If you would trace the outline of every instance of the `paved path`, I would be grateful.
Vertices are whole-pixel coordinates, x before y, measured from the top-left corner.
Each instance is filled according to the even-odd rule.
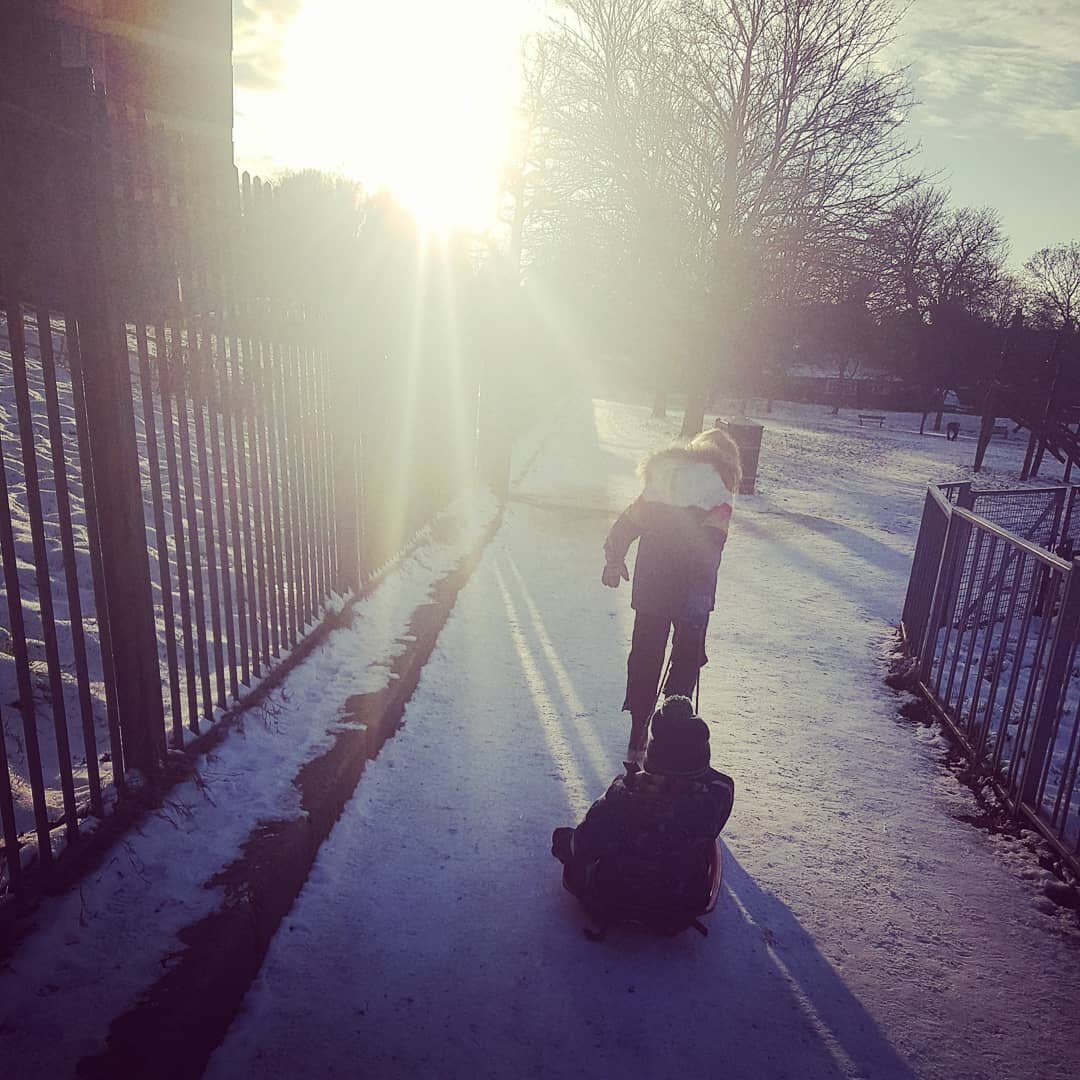
[[[744,501],[724,564],[701,701],[713,728],[713,759],[736,777],[740,792],[726,838],[725,896],[709,921],[711,935],[662,941],[628,933],[590,944],[547,850],[552,826],[572,822],[609,782],[625,744],[626,722],[617,712],[630,625],[627,594],[599,588],[600,544],[614,512],[634,492],[633,462],[666,434],[643,424],[639,410],[582,407],[561,425],[521,484],[500,533],[463,594],[409,709],[405,728],[366,774],[273,947],[242,1015],[211,1063],[208,1076],[548,1077],[935,1078],[1075,1077],[1080,1074],[1080,952],[1059,921],[1039,909],[1031,864],[957,818],[969,799],[940,764],[941,742],[896,720],[896,698],[881,684],[881,653],[900,602],[910,538],[874,531],[884,497],[914,521],[921,479],[866,493],[862,510],[849,484],[843,519],[826,520],[783,488],[783,464],[832,468],[834,450],[794,431],[775,440],[766,496]]]

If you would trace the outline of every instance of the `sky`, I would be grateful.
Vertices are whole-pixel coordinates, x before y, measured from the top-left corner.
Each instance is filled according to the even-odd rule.
[[[1069,0],[916,0],[905,16],[894,50],[898,62],[908,66],[918,105],[910,116],[911,137],[923,144],[919,162],[926,171],[938,173],[959,204],[993,206],[1000,212],[1016,264],[1043,246],[1080,238],[1080,1]]]
[[[543,25],[546,0],[236,0],[236,147],[239,166],[265,175],[306,166],[338,170],[374,186],[388,185],[428,219],[479,225],[489,217],[517,94],[521,36]],[[1080,1],[1071,0],[913,0],[886,61],[907,68],[917,102],[907,125],[909,139],[921,145],[914,164],[950,188],[957,205],[993,206],[1000,212],[1015,266],[1041,247],[1080,237]]]
[[[486,227],[493,218],[506,146],[518,98],[522,38],[541,23],[541,0],[273,0],[235,0],[236,145],[238,166],[263,174],[310,166],[352,175],[370,187],[389,186],[428,224]]]

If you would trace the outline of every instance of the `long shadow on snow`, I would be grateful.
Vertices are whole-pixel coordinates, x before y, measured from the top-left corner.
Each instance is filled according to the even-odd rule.
[[[835,520],[831,520],[814,515],[794,512],[768,506],[758,507],[740,506],[739,524],[750,521],[754,525],[762,525],[760,518],[775,517],[790,521],[836,541],[848,548],[855,554],[890,574],[906,576],[911,562],[910,555],[899,552],[857,528]]]
[[[845,1080],[855,1075],[881,1080],[916,1080],[917,1076],[819,950],[810,936],[783,902],[760,889],[725,846],[725,888],[716,912],[704,919],[711,932],[706,940],[689,931],[671,940],[630,927],[610,929],[603,943],[588,942],[575,929],[585,921],[577,902],[563,890],[547,947],[557,951],[566,1021],[548,1032],[537,1057],[544,1075],[622,1075],[629,1069],[642,1076],[720,1075],[757,1080]],[[600,1034],[582,1068],[571,1066],[572,1050],[579,1053],[582,1037]]]
[[[761,889],[725,846],[724,865],[724,894],[720,903],[735,909],[749,927],[761,937],[772,961],[791,986],[826,1045],[831,1042],[861,1075],[880,1080],[914,1080],[917,1076],[831,964],[821,954],[816,943],[789,908],[774,895]]]
[[[875,581],[868,589],[864,575],[859,572],[858,563],[851,565],[850,573],[845,572],[845,564],[835,564],[818,557],[810,545],[801,543],[789,533],[767,527],[760,519],[744,516],[739,522],[739,527],[755,535],[758,539],[775,547],[779,556],[784,558],[792,565],[803,565],[808,573],[836,590],[843,598],[859,602],[877,617],[890,621],[898,617],[902,598],[902,577],[897,583],[898,594],[894,597],[883,592]],[[853,549],[853,556],[860,557],[858,550]],[[906,570],[908,563],[906,559],[902,561]],[[892,558],[896,558],[895,553],[890,553]]]
[[[515,651],[525,680],[530,686],[538,712],[545,703],[559,720],[548,726],[547,736],[553,760],[567,770],[579,797],[590,800],[599,796],[611,781],[619,760],[610,751],[618,748],[629,729],[619,713],[625,664],[616,636],[612,635],[586,657],[564,655],[563,643],[566,636],[558,624],[560,613],[550,594],[536,595],[511,552],[504,548],[492,556],[492,572],[510,620],[514,623]],[[588,689],[577,687],[579,666],[587,662],[591,673],[598,669],[609,673],[604,677],[611,687],[609,703],[593,702]],[[607,714],[612,724],[597,724],[598,718]],[[549,608],[546,618],[542,608]]]

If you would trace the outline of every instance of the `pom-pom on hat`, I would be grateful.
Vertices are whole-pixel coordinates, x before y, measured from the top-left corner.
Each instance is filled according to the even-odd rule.
[[[688,697],[676,695],[668,698],[652,717],[651,736],[645,761],[645,770],[653,774],[692,776],[705,771],[710,763],[709,730],[707,724],[694,713],[693,703]]]

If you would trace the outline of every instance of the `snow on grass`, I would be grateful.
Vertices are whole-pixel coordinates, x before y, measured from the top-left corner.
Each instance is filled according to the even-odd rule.
[[[572,823],[617,771],[630,726],[619,712],[631,625],[628,591],[601,587],[602,540],[615,515],[636,492],[636,461],[674,436],[679,420],[651,421],[646,408],[582,399],[567,406],[532,468],[518,478],[503,527],[462,595],[408,708],[404,730],[375,762],[319,856],[312,876],[276,938],[238,1024],[212,1060],[207,1076],[664,1076],[946,1078],[1005,1076],[1073,1077],[1080,1066],[1073,1022],[1080,989],[1073,947],[1035,903],[1042,877],[1019,878],[995,841],[956,818],[976,810],[972,797],[941,764],[941,735],[896,722],[898,698],[881,681],[900,607],[927,480],[964,475],[972,448],[895,430],[859,429],[854,419],[767,416],[760,493],[740,500],[722,568],[701,703],[712,730],[713,760],[737,780],[736,807],[727,835],[725,893],[705,941],[690,933],[672,941],[614,932],[602,946],[588,942],[548,850],[552,827]],[[1007,472],[1021,451],[1001,446],[994,459]]]
[[[47,668],[41,605],[36,579],[25,465],[19,435],[19,423],[6,318],[0,318],[0,436],[3,446],[19,582],[29,658],[46,799],[50,820],[55,821],[63,814],[59,762]],[[76,678],[70,604],[65,585],[56,478],[54,474],[45,402],[45,387],[38,344],[36,321],[25,319],[27,367],[35,453],[42,503],[43,529],[47,551],[72,768],[77,803],[84,808],[88,795],[87,758],[81,728],[79,692]],[[112,775],[105,711],[99,633],[95,612],[81,470],[77,446],[75,412],[62,321],[50,323],[56,360],[57,390],[65,457],[79,593],[86,642],[90,690],[94,705],[98,765],[104,787],[111,783]],[[27,749],[20,710],[15,661],[12,652],[6,584],[0,580],[0,620],[4,642],[0,655],[0,733],[6,740],[18,830],[27,831],[33,824]]]
[[[155,440],[147,439],[134,328],[128,330],[133,415],[142,489],[148,556],[167,729],[173,731],[166,642],[176,642],[179,698],[182,704],[185,744],[194,738],[188,702],[188,651],[194,656],[197,710],[201,732],[218,720],[232,698],[219,699],[213,656],[218,642],[211,605],[211,572],[204,522],[203,489],[195,432],[197,409],[189,403],[183,416],[190,432],[191,486],[199,524],[199,560],[194,565],[186,499],[181,503],[190,589],[197,577],[206,604],[203,623],[213,704],[210,716],[205,716],[196,641],[200,628],[192,610],[192,641],[181,629],[180,577],[173,506],[167,479],[167,447],[161,393],[154,391],[152,409]],[[46,660],[40,598],[36,582],[28,500],[6,317],[0,317],[0,424],[33,689],[36,726],[49,819],[56,825],[63,814],[60,761]],[[88,813],[89,782],[72,637],[72,607],[65,583],[56,485],[50,448],[43,373],[36,322],[27,314],[24,320],[32,421],[64,695],[64,707],[77,806],[81,815]],[[111,802],[113,777],[107,721],[99,629],[96,618],[81,467],[64,322],[56,319],[51,324],[79,591],[86,641],[96,755],[107,805]],[[23,860],[32,859],[35,849],[30,771],[10,638],[6,588],[0,580],[0,732],[6,740],[18,831],[23,834]],[[224,491],[227,537],[216,553],[221,649],[228,659],[227,639],[240,640],[236,550],[231,525],[232,503],[227,483]],[[163,490],[165,540],[173,613],[172,624],[166,622],[148,448],[155,441]],[[319,600],[316,616],[300,629],[307,633],[346,599],[332,594]],[[184,475],[179,413],[174,399],[172,410],[173,444],[182,486]],[[234,595],[232,609],[225,609],[221,560],[222,546],[228,559]],[[234,448],[238,459],[250,454],[250,444],[233,428]],[[236,696],[242,701],[262,680],[253,674]],[[269,667],[287,658],[290,650],[283,644]],[[157,345],[152,335],[147,346],[156,364]],[[60,832],[53,835],[54,851],[64,845]],[[221,534],[216,499],[211,513]],[[208,426],[210,415],[204,406],[202,421]]]
[[[246,713],[228,737],[200,763],[197,778],[172,790],[164,807],[118,844],[108,864],[66,896],[45,901],[35,915],[36,926],[0,974],[0,1032],[5,1062],[16,1062],[19,1078],[69,1076],[78,1057],[101,1049],[110,1019],[132,1006],[138,994],[154,982],[180,947],[174,934],[214,910],[222,895],[204,884],[238,855],[240,845],[259,822],[292,817],[299,813],[299,795],[290,782],[302,765],[329,747],[349,696],[385,687],[393,659],[406,648],[411,612],[431,599],[433,587],[476,546],[497,509],[487,492],[474,492],[458,500],[439,519],[428,542],[419,548],[368,597],[355,605],[350,626],[336,631],[261,704]]]
[[[886,428],[859,426],[855,410],[833,417],[825,407],[778,403],[775,413],[756,417],[767,426],[758,496],[746,503],[770,513],[805,514],[808,528],[837,537],[856,524],[857,532],[846,532],[849,543],[867,559],[906,577],[919,527],[923,493],[928,482],[975,481],[976,490],[1047,486],[1047,477],[1022,484],[1018,480],[1027,444],[1026,433],[991,440],[983,472],[972,473],[978,417],[959,417],[973,437],[954,442],[930,435],[918,436],[920,414],[888,413]],[[1003,649],[999,698],[1004,700],[1013,666],[1018,667],[1014,710],[1002,740],[1002,770],[1011,762],[1023,702],[1035,667],[1041,617],[1035,615],[1021,643],[1019,614],[1010,629],[1010,647],[999,638],[1010,591],[1003,589],[988,646],[992,655]],[[1044,804],[1051,808],[1063,786],[1066,791],[1075,761],[1080,703],[1080,668],[1071,672],[1061,725],[1056,729]],[[979,657],[986,642],[984,632],[973,628],[970,610],[960,618],[961,636],[953,633],[946,671],[959,651]],[[1010,507],[988,498],[976,501],[976,511],[1010,527]],[[1078,785],[1063,833],[1067,842],[1075,842],[1080,824],[1080,789]],[[963,718],[981,689],[971,680],[961,700],[951,703]],[[1021,578],[1008,582],[1026,596],[1032,586],[1033,564],[1025,559]],[[990,607],[989,594],[965,599],[967,606]],[[964,580],[975,574],[975,547],[968,554]],[[896,622],[900,606],[878,609],[884,618]],[[1049,531],[1046,520],[1031,538],[1041,541]],[[985,552],[977,576],[985,572]],[[984,579],[993,586],[997,578],[990,574]],[[996,739],[997,727],[992,722],[990,737]]]

